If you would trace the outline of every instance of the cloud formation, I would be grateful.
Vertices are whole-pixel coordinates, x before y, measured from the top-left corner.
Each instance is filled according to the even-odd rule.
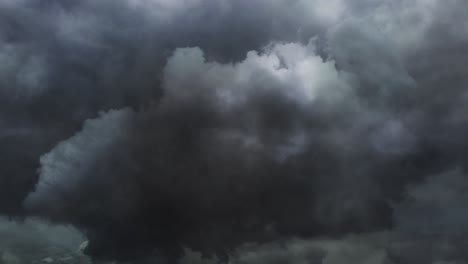
[[[55,222],[73,224],[90,238],[88,253],[96,257],[132,259],[149,254],[162,254],[170,257],[183,255],[184,247],[225,258],[246,242],[289,241],[293,236],[312,240],[318,236],[334,236],[390,229],[421,235],[440,233],[449,235],[464,230],[465,211],[463,189],[466,184],[467,119],[463,109],[466,101],[467,68],[464,61],[468,33],[463,1],[419,0],[371,0],[349,1],[301,0],[171,1],[163,0],[65,1],[7,0],[0,3],[0,213],[11,216],[39,216]],[[376,251],[370,246],[349,250],[351,255],[370,251],[370,261],[355,257],[359,263],[385,263],[390,250]],[[341,263],[341,258],[350,259],[344,249],[339,256],[324,253],[322,263]],[[421,226],[422,216],[434,216],[432,222]]]

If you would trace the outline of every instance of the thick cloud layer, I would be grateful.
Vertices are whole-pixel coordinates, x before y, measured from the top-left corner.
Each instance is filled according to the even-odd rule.
[[[351,76],[337,71],[332,61],[324,61],[314,53],[314,45],[280,44],[269,47],[261,55],[251,51],[244,62],[226,65],[205,61],[200,49],[178,49],[169,60],[164,72],[165,93],[158,105],[143,112],[132,120],[127,118],[129,111],[111,112],[97,120],[87,121],[83,130],[71,139],[60,144],[43,158],[39,183],[26,201],[27,206],[92,229],[96,228],[102,237],[125,234],[128,226],[129,232],[140,237],[149,236],[150,243],[158,241],[163,246],[173,247],[185,244],[207,250],[221,251],[249,239],[262,239],[276,235],[265,230],[269,226],[281,235],[313,235],[325,232],[336,233],[353,230],[371,230],[389,225],[390,207],[380,193],[378,182],[363,178],[361,184],[354,184],[345,189],[341,187],[357,177],[364,177],[351,170],[347,176],[339,171],[348,167],[343,158],[328,152],[332,146],[338,154],[345,156],[349,155],[336,140],[353,140],[337,134],[339,130],[353,130],[344,118],[356,118],[360,108],[352,98],[351,88],[347,83]],[[112,144],[118,134],[128,134],[127,138]],[[108,222],[113,219],[123,221],[113,229]],[[142,248],[138,242],[126,239],[125,248],[131,244]],[[336,119],[337,129],[323,122]],[[332,168],[324,164],[334,164],[345,168]],[[134,221],[138,221],[138,228],[133,227]],[[105,150],[110,142],[112,150]],[[370,145],[362,148],[372,151]],[[106,196],[102,197],[102,190],[106,190]]]
[[[82,253],[81,249],[86,243],[85,237],[81,233],[71,226],[59,225],[54,225],[35,219],[29,219],[21,223],[10,221],[0,218],[0,263],[10,264],[29,263],[48,263],[52,262],[63,263],[91,263],[90,259]]]
[[[164,0],[64,1],[0,1],[0,127],[0,213],[13,216],[38,216],[57,222],[75,225],[91,239],[87,252],[95,257],[132,259],[149,254],[182,256],[184,247],[225,258],[239,246],[248,242],[288,241],[292,237],[340,236],[352,232],[357,233],[388,229],[417,234],[409,239],[437,234],[451,235],[465,230],[464,186],[468,184],[466,178],[467,120],[463,109],[466,102],[467,67],[463,64],[468,37],[468,24],[462,10],[468,8],[463,1],[409,0],[388,1],[378,0],[344,1],[340,0],[168,1]],[[361,263],[384,263],[388,252],[384,250],[369,260],[355,260]],[[338,257],[326,256],[321,263],[341,263]]]
[[[300,1],[291,5],[285,1],[198,1],[171,1],[161,0],[147,1],[113,0],[99,2],[84,0],[75,1],[35,0],[13,1],[5,0],[0,2],[0,99],[2,160],[0,186],[2,198],[0,204],[1,211],[10,214],[22,214],[21,201],[37,180],[35,174],[39,157],[59,141],[71,136],[81,125],[84,120],[95,117],[99,111],[130,106],[139,109],[158,99],[162,91],[160,87],[161,71],[167,58],[176,47],[200,46],[213,58],[224,61],[241,60],[247,51],[261,47],[276,39],[307,39],[335,20],[333,9],[325,1],[317,0],[318,7],[326,7],[331,17],[321,15],[309,19],[309,13],[301,11],[306,7],[313,7],[312,2]]]
[[[253,244],[240,247],[231,255],[230,263],[254,264],[285,263],[289,264],[306,263],[341,264],[394,264],[398,263],[433,264],[457,264],[466,263],[467,255],[465,249],[467,242],[456,237],[430,236],[408,236],[399,232],[392,233],[383,232],[369,234],[353,235],[338,239],[325,239],[321,238],[310,240],[290,240],[281,244],[273,243],[258,245]],[[181,259],[180,264],[193,263],[207,264],[220,263],[215,259],[203,259],[197,252],[187,251],[185,256]]]

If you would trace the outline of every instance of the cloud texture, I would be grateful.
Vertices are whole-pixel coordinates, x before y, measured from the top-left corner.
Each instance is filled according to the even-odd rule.
[[[97,258],[132,260],[150,255],[158,255],[175,259],[193,250],[237,263],[263,263],[240,259],[251,255],[236,255],[248,242],[265,243],[266,249],[281,255],[284,250],[268,245],[305,243],[304,256],[317,253],[319,263],[343,263],[341,259],[356,258],[356,263],[387,263],[392,258],[389,246],[378,246],[380,242],[398,240],[402,247],[432,247],[429,242],[422,242],[424,236],[455,235],[466,230],[465,194],[468,121],[464,109],[467,98],[467,68],[464,62],[468,37],[468,23],[464,12],[468,7],[463,1],[416,0],[363,0],[357,1],[293,0],[205,0],[169,1],[165,0],[67,1],[0,1],[0,198],[0,214],[18,217],[38,216],[57,223],[72,224],[85,233],[90,241],[87,253]],[[360,248],[333,245],[334,249],[312,246],[319,237],[341,237],[354,232],[366,243]],[[364,233],[388,230],[373,236]],[[307,260],[285,260],[286,264]],[[300,237],[304,242],[289,242]]]

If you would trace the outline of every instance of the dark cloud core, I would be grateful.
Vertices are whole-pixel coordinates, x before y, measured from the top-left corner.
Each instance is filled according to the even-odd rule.
[[[366,233],[387,230],[393,239],[404,239],[400,232],[417,233],[418,237],[435,233],[450,234],[467,232],[465,198],[468,119],[464,111],[467,100],[468,69],[464,62],[468,45],[467,5],[464,1],[420,0],[292,0],[139,0],[67,1],[5,0],[0,2],[0,214],[17,218],[36,217],[56,223],[73,225],[89,239],[88,254],[95,258],[132,260],[150,255],[158,255],[175,259],[188,254],[185,248],[224,258],[243,255],[248,242],[275,243],[295,238],[340,237],[353,233],[373,242],[386,240]],[[310,242],[299,242],[305,251],[323,247]],[[331,253],[322,263],[343,263]],[[364,246],[355,252],[374,252],[372,247]],[[267,255],[271,248],[257,249]],[[388,255],[375,253],[383,259]]]

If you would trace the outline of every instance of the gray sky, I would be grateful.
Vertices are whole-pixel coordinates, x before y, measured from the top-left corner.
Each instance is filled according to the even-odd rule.
[[[2,0],[0,4],[0,215],[22,218],[39,217],[46,221],[73,225],[90,239],[87,253],[94,257],[132,259],[155,253],[172,258],[184,255],[184,247],[210,255],[226,256],[248,242],[289,244],[293,238],[315,241],[324,237],[347,237],[352,233],[367,241],[369,232],[382,232],[379,239],[417,240],[421,236],[464,234],[468,230],[466,196],[467,176],[468,118],[464,110],[468,99],[468,69],[465,62],[468,51],[468,3],[461,0],[172,0],[46,0]],[[463,258],[455,250],[443,258]],[[324,259],[322,263],[341,263],[334,260]],[[416,234],[409,238],[400,232]]]

